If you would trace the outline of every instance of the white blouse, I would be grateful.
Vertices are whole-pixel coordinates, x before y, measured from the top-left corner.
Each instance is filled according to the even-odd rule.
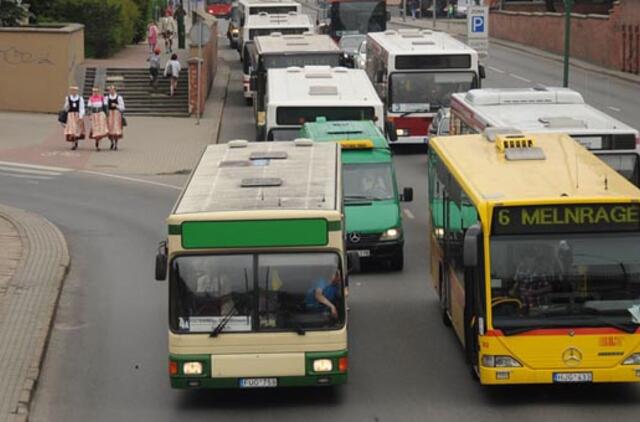
[[[124,102],[122,96],[116,94],[116,95],[109,94],[108,96],[104,97],[104,105],[108,106],[109,100],[109,99],[113,100],[117,98],[117,108],[121,113],[125,111],[125,107]]]
[[[75,96],[69,96],[65,97],[64,110],[68,111],[70,107],[69,99],[70,99],[75,102],[79,100],[79,118],[83,118],[85,114],[85,105],[84,100],[81,96],[77,95],[73,95]]]

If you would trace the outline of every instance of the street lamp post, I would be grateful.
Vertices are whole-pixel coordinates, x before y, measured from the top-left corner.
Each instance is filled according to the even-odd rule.
[[[574,4],[574,0],[564,0],[565,17],[564,32],[564,60],[563,83],[563,87],[568,87],[569,81],[569,68],[570,46],[571,20],[571,16],[572,8]]]

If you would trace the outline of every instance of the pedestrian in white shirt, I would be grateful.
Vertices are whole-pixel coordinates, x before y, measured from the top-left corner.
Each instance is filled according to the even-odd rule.
[[[166,64],[164,72],[164,77],[170,77],[170,90],[169,95],[174,96],[181,68],[180,62],[179,62],[176,54],[172,54],[171,58]]]

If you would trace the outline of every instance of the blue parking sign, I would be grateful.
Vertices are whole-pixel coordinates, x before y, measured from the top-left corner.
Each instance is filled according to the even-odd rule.
[[[475,33],[481,33],[485,32],[485,23],[484,16],[473,16],[472,19],[472,32]]]

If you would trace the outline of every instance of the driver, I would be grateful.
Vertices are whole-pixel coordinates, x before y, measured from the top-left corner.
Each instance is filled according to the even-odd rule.
[[[524,250],[523,257],[515,272],[514,279],[515,283],[510,290],[510,294],[515,297],[519,297],[526,309],[538,307],[545,303],[545,295],[553,290],[551,283],[552,272],[549,266],[550,260],[545,258],[543,250],[538,246],[534,245]]]
[[[313,285],[307,292],[305,298],[305,306],[307,310],[314,311],[323,311],[327,308],[333,318],[338,318],[338,312],[335,303],[340,293],[340,282],[341,278],[340,271],[336,270],[333,274],[330,279],[322,276],[319,277],[314,280]]]
[[[369,197],[378,198],[383,198],[387,196],[388,189],[385,182],[382,177],[377,176],[368,174],[363,177],[362,182],[362,190],[365,196]]]

